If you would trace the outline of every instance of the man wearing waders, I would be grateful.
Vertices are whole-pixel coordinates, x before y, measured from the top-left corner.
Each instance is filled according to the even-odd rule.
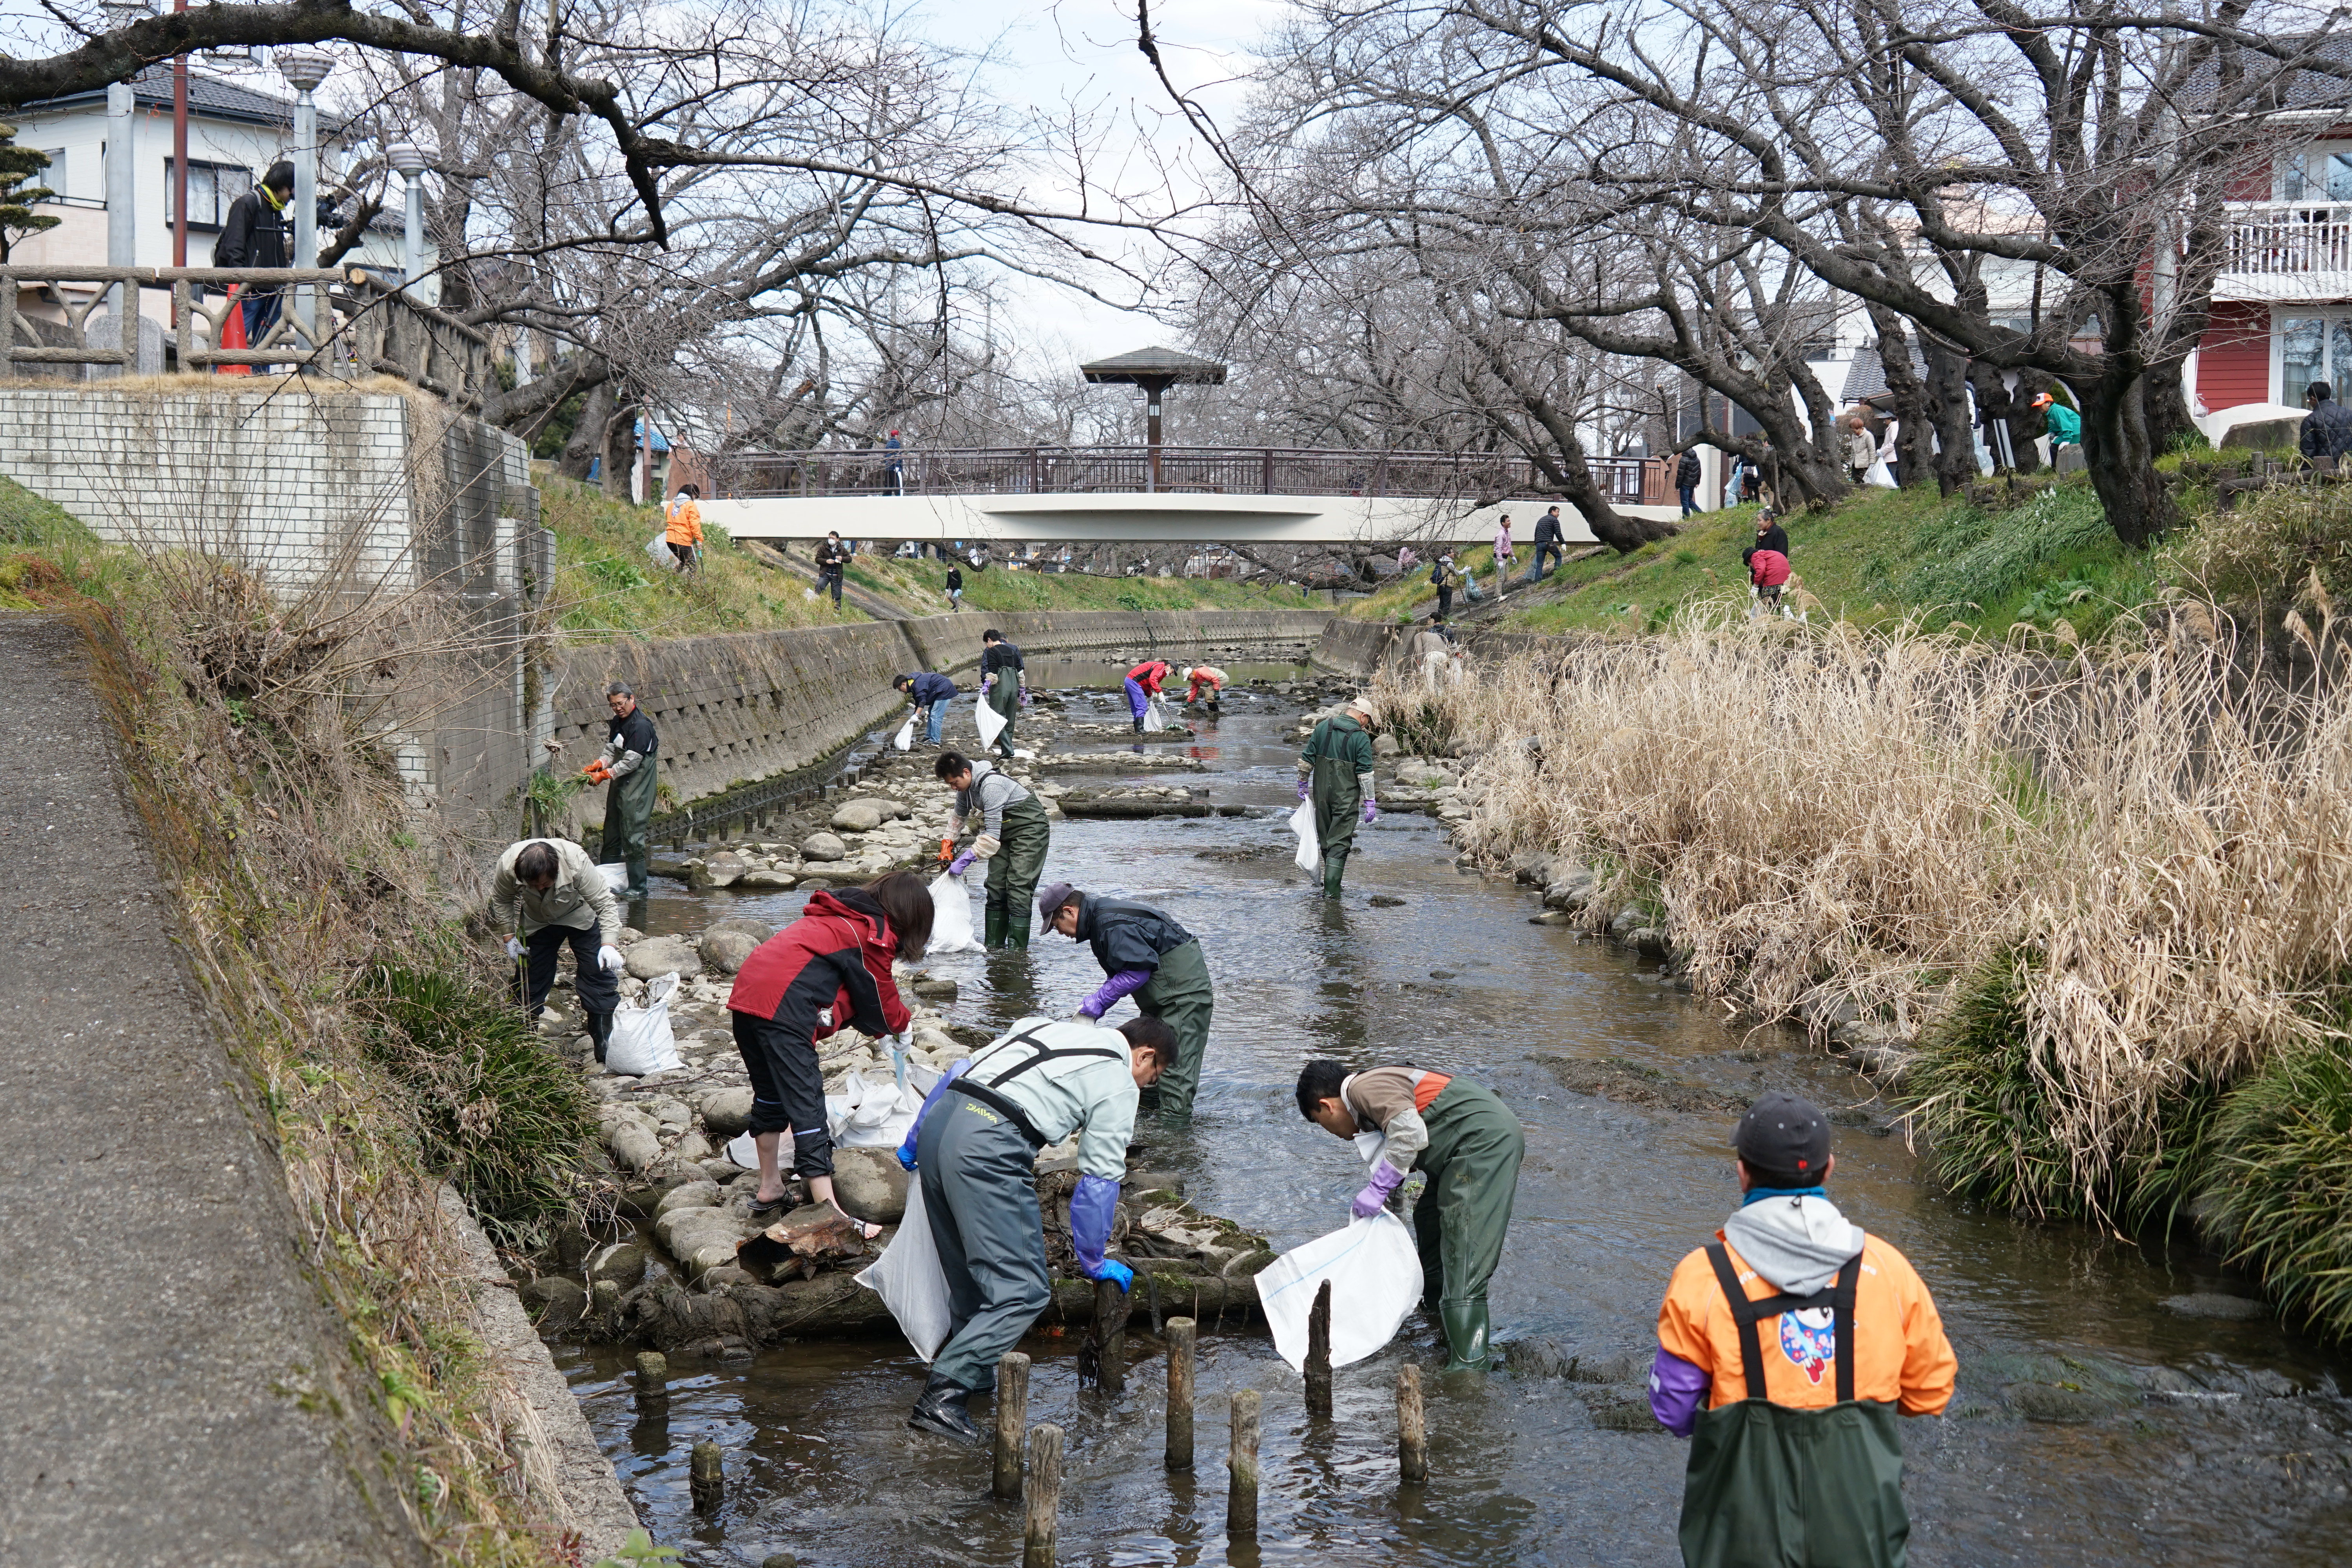
[[[1371,715],[1367,702],[1360,698],[1350,701],[1341,714],[1318,721],[1298,760],[1298,798],[1303,802],[1312,799],[1323,870],[1323,892],[1328,899],[1339,897],[1344,869],[1359,823],[1369,825],[1377,819],[1371,741],[1363,724]]]
[[[1049,929],[1089,944],[1108,980],[1077,1008],[1079,1016],[1096,1020],[1130,993],[1139,1013],[1163,1021],[1174,1036],[1171,1051],[1156,1092],[1145,1101],[1163,1128],[1180,1129],[1191,1121],[1211,1027],[1213,998],[1204,958],[1198,941],[1163,912],[1141,903],[1085,895],[1066,883],[1055,883],[1040,895],[1037,908]]]
[[[1770,1090],[1742,1116],[1734,1140],[1743,1203],[1709,1244],[1677,1265],[1659,1315],[1659,1343],[1650,1384],[1653,1414],[1676,1436],[1693,1436],[1679,1533],[1685,1564],[1697,1568],[1902,1568],[1908,1531],[1896,1415],[1939,1415],[1952,1395],[1957,1363],[1928,1289],[1896,1248],[1846,1221],[1823,1191],[1834,1165],[1826,1116],[1803,1099]]]
[[[571,944],[576,963],[575,986],[597,1062],[604,1062],[619,994],[614,975],[625,964],[617,945],[622,921],[606,878],[584,850],[566,839],[520,841],[503,853],[495,874],[490,899],[491,918],[496,927],[508,932],[506,953],[523,966],[521,1000],[529,1016],[539,1018],[555,975],[562,945]]]
[[[988,862],[983,920],[983,947],[1026,949],[1031,932],[1031,904],[1049,847],[1051,826],[1040,803],[1025,787],[994,770],[992,763],[948,750],[936,760],[935,772],[941,781],[957,792],[953,821],[978,835],[971,845],[949,863],[949,875],[961,877],[976,859]]]
[[[1487,1285],[1498,1263],[1511,1215],[1525,1142],[1520,1121],[1491,1091],[1465,1079],[1408,1067],[1378,1067],[1351,1074],[1338,1061],[1318,1058],[1304,1066],[1295,1091],[1301,1114],[1343,1140],[1375,1131],[1383,1135],[1366,1185],[1352,1201],[1351,1215],[1361,1220],[1377,1215],[1412,1169],[1423,1171],[1427,1182],[1414,1208],[1413,1226],[1424,1277],[1424,1305],[1434,1305],[1449,1345],[1446,1372],[1491,1370],[1496,1363],[1489,1344]]]
[[[624,861],[628,871],[625,897],[639,900],[647,898],[648,827],[658,789],[656,731],[650,719],[642,711],[628,684],[616,681],[608,686],[608,702],[612,714],[604,752],[583,771],[592,781],[609,784],[601,842],[604,858]]]
[[[1005,721],[994,744],[1000,757],[1010,759],[1013,754],[1013,737],[1020,706],[1026,700],[1025,666],[1020,647],[1007,641],[1000,630],[990,628],[983,633],[983,649],[980,665],[982,700]],[[1022,894],[1022,914],[1025,924],[1027,893]]]
[[[1053,1298],[1033,1163],[1038,1151],[1078,1133],[1079,1180],[1070,1200],[1069,1232],[1079,1270],[1088,1279],[1129,1288],[1132,1269],[1107,1257],[1139,1090],[1158,1079],[1168,1052],[1169,1031],[1156,1018],[1138,1017],[1113,1031],[1092,1022],[1030,1017],[954,1068],[929,1094],[898,1157],[919,1175],[923,1205],[949,1293],[950,1329],[908,1424],[975,1445],[980,1439],[965,1410],[971,1393],[992,1388],[999,1357],[1015,1346]]]

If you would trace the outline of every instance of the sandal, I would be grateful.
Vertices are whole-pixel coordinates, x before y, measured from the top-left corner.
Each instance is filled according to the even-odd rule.
[[[878,1238],[885,1227],[878,1225],[870,1224],[847,1214],[835,1201],[828,1205],[857,1227],[861,1240],[869,1241]]]
[[[772,1199],[761,1200],[755,1196],[749,1207],[749,1213],[755,1217],[767,1215],[790,1206],[790,1193],[788,1189]]]

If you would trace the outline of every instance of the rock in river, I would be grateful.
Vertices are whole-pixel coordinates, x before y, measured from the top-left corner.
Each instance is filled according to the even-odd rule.
[[[749,956],[760,944],[760,941],[738,931],[711,930],[705,932],[699,946],[700,956],[713,973],[733,975]]]
[[[877,804],[870,800],[857,799],[842,804],[831,816],[830,826],[836,830],[857,832],[872,832],[881,826],[885,814]]]
[[[754,1093],[749,1087],[717,1090],[702,1100],[700,1109],[704,1124],[714,1137],[731,1139],[747,1131]]]
[[[836,1199],[846,1213],[874,1224],[897,1224],[904,1218],[909,1176],[891,1152],[882,1148],[838,1148],[835,1154]]]
[[[730,850],[719,850],[710,854],[694,872],[691,880],[697,889],[730,888],[740,880],[749,868],[740,856]]]
[[[804,860],[821,862],[838,861],[845,858],[847,851],[843,840],[832,833],[820,831],[813,834],[801,844],[800,848]]]
[[[628,951],[625,972],[639,980],[651,980],[667,973],[677,972],[682,979],[689,979],[702,973],[702,960],[697,950],[680,937],[654,937],[639,942]]]

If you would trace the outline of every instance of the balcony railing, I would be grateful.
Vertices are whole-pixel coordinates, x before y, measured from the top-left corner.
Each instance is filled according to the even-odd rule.
[[[239,365],[298,367],[346,381],[387,374],[435,393],[463,411],[472,411],[500,390],[489,342],[478,330],[384,288],[361,270],[101,268],[30,265],[0,268],[0,380],[43,373],[31,367],[99,365],[131,374],[140,368],[141,310],[115,311],[119,285],[171,291],[177,369],[188,373]],[[219,346],[225,321],[250,295],[272,293],[280,305],[277,318],[256,342],[237,349]],[[56,321],[27,314],[19,307],[20,289],[45,287],[63,319]],[[103,310],[113,313],[93,339],[90,317]],[[315,331],[299,307],[308,297]]]
[[[983,448],[826,449],[785,453],[726,455],[709,461],[711,493],[728,498],[878,496],[897,494],[1035,494],[1336,495],[1494,500],[1545,495],[1555,489],[1525,458],[1423,451],[1167,447],[1159,447],[1156,479],[1149,447],[1035,447]],[[1665,465],[1653,460],[1612,458],[1590,462],[1595,482],[1613,505],[1657,504],[1667,497]]]
[[[2315,205],[2299,203],[2233,204],[2228,208],[2224,273],[2289,277],[2352,271],[2352,205]]]

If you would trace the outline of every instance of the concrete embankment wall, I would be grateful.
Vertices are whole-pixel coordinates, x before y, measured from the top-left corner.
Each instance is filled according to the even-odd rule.
[[[1401,646],[1400,628],[1391,623],[1332,616],[1324,628],[1312,653],[1313,663],[1326,668],[1368,678],[1375,674],[1396,655]]]
[[[995,626],[1034,659],[1160,656],[1170,659],[1307,658],[1331,619],[1328,611],[1271,611],[967,613],[897,622],[576,647],[550,672],[554,738],[565,745],[556,766],[570,772],[602,749],[609,715],[603,693],[614,679],[629,682],[659,731],[664,780],[679,805],[746,783],[808,769],[848,746],[905,705],[890,683],[897,675],[929,668],[958,675],[977,668],[982,630]],[[582,802],[586,812],[601,812],[601,795]]]

